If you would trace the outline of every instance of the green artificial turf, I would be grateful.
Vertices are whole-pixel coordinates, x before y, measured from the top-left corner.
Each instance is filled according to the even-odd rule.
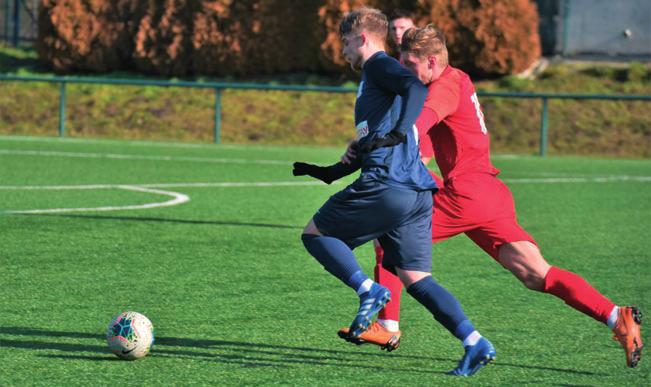
[[[319,206],[345,184],[309,184],[309,179],[291,177],[292,160],[326,163],[337,160],[342,150],[337,148],[216,145],[105,141],[24,137],[0,137],[0,373],[0,385],[159,385],[223,384],[228,385],[562,385],[650,385],[650,361],[646,353],[637,369],[626,369],[623,352],[606,327],[571,309],[552,296],[529,291],[463,235],[433,246],[434,277],[456,295],[479,330],[497,346],[497,362],[468,380],[444,375],[462,355],[462,347],[418,304],[403,291],[401,348],[389,354],[369,345],[357,347],[339,340],[336,331],[350,322],[358,306],[355,294],[332,277],[304,250],[300,238],[302,228]],[[493,160],[515,197],[520,223],[535,237],[549,261],[581,275],[618,304],[638,304],[648,315],[651,311],[651,160],[625,160],[497,155]],[[121,361],[108,352],[102,335],[113,315],[125,310],[137,310],[152,319],[158,335],[151,355],[135,362]],[[91,208],[133,206],[167,202],[186,195],[189,202],[165,207],[98,211]],[[363,268],[370,275],[374,261],[371,247],[364,246],[355,251]],[[69,209],[65,212],[17,214],[13,211]],[[651,331],[647,322],[642,329],[647,339]],[[146,188],[147,192],[133,191],[134,186]]]

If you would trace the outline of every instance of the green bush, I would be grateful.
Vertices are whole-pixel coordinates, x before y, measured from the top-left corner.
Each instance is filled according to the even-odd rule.
[[[532,83],[533,82],[529,80],[515,76],[505,76],[499,80],[499,86],[504,89],[508,91],[523,91],[528,90]]]
[[[627,73],[627,80],[631,82],[643,82],[649,80],[649,75],[650,71],[646,66],[639,62],[630,62]]]

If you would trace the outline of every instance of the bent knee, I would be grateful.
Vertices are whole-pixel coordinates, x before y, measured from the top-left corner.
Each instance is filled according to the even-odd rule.
[[[520,280],[525,287],[532,290],[541,291],[544,289],[545,277],[550,267],[536,246],[529,242],[524,241],[522,242],[515,242],[506,244],[501,247],[499,251],[498,262]]]
[[[396,267],[396,273],[405,287],[406,288],[419,281],[427,277],[432,275],[428,272],[415,271],[411,270],[406,270]]]
[[[323,235],[316,226],[313,219],[311,219],[304,228],[302,234],[305,235],[310,235],[321,236]]]

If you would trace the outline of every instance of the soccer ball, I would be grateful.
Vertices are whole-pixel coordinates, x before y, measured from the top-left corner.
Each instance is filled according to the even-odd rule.
[[[154,341],[154,330],[151,322],[145,315],[131,311],[121,313],[110,322],[106,333],[107,343],[110,350],[121,359],[130,360],[135,360],[144,357],[149,353]]]

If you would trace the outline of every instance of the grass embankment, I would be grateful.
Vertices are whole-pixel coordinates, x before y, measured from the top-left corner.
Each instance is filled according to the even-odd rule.
[[[69,136],[135,139],[158,139],[204,142],[211,142],[214,116],[214,92],[209,90],[174,88],[84,85],[69,85],[67,91],[66,131]],[[354,94],[341,94],[226,90],[223,94],[222,141],[229,143],[245,143],[342,145],[351,137]],[[635,157],[651,157],[651,102],[551,100],[549,104],[549,153],[554,154],[586,154]],[[638,63],[612,68],[605,65],[584,66],[561,64],[552,65],[536,80],[526,80],[509,77],[475,83],[478,90],[493,91],[548,92],[616,94],[651,94],[651,68]],[[58,126],[58,84],[0,82],[0,134],[56,135]],[[539,145],[541,101],[483,97],[481,101],[495,152],[535,153]],[[24,75],[53,75],[40,65],[33,50],[0,49],[0,72]],[[311,84],[318,83],[336,83],[335,80],[306,76],[285,76],[279,82]],[[131,74],[112,74],[101,76],[130,77],[138,76]]]

